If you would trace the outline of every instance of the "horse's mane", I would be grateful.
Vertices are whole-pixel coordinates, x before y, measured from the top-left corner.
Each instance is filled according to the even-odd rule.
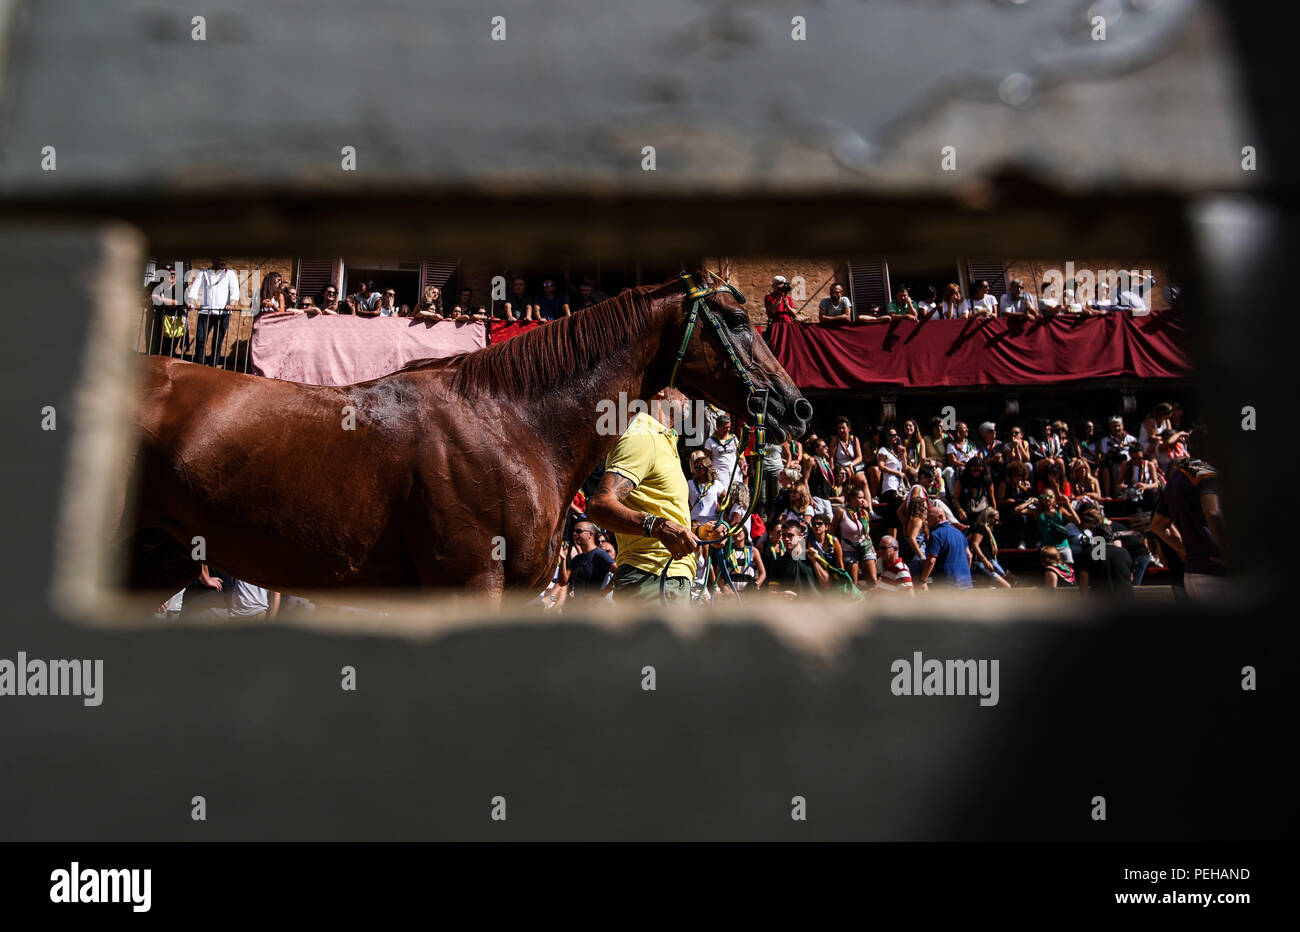
[[[452,371],[452,387],[462,398],[483,391],[517,394],[535,398],[554,388],[574,373],[590,371],[603,359],[624,347],[649,324],[653,311],[653,298],[669,290],[667,285],[654,285],[629,289],[616,296],[508,340],[479,350],[439,360],[414,360],[398,371],[437,366]]]

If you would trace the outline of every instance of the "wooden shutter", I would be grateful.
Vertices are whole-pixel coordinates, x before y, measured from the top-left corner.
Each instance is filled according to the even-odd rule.
[[[441,289],[443,302],[448,306],[454,304],[458,296],[455,288],[461,260],[457,258],[453,259],[442,258],[440,259],[424,259],[422,267],[420,293],[416,301],[422,300],[424,288],[433,285]]]
[[[871,307],[878,305],[883,311],[889,301],[886,280],[884,259],[861,259],[848,261],[850,294],[856,318],[869,315]]]
[[[295,260],[295,269],[293,280],[300,298],[310,297],[316,299],[328,284],[338,285],[335,276],[339,266],[339,258],[320,258],[316,259],[300,258]]]
[[[1000,260],[976,259],[967,259],[968,280],[962,283],[963,294],[969,296],[971,282],[984,280],[989,282],[989,294],[996,298],[1006,294],[1006,272],[1008,265]]]

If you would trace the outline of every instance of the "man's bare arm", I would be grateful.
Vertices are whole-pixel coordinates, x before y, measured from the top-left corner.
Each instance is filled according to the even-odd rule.
[[[637,511],[627,506],[624,501],[636,486],[628,479],[616,473],[606,472],[602,477],[599,485],[588,507],[589,516],[602,527],[617,534],[632,536],[644,536],[642,523],[645,513]],[[665,545],[676,559],[694,551],[700,542],[689,529],[667,519],[661,519],[655,529],[655,538]]]

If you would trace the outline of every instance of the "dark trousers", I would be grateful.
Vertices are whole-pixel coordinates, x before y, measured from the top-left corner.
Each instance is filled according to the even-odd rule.
[[[220,368],[223,361],[223,346],[230,320],[231,313],[201,313],[197,316],[195,361],[208,365],[207,337],[210,329],[214,337],[214,345],[211,357],[213,366]]]

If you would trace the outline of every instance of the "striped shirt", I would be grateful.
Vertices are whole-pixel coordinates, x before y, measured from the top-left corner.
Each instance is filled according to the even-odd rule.
[[[906,563],[899,559],[891,566],[884,566],[880,572],[879,584],[881,588],[890,591],[896,591],[911,590],[913,587],[911,575]]]

